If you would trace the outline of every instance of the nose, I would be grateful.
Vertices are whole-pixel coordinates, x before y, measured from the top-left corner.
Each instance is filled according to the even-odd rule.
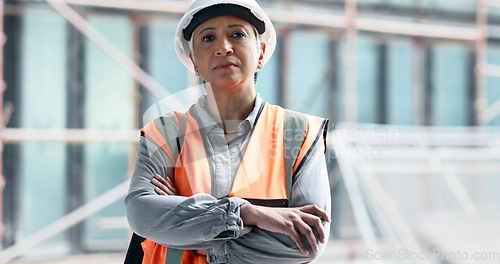
[[[216,52],[216,56],[225,56],[233,54],[233,51],[232,46],[230,42],[226,37],[221,37],[223,38],[219,38],[219,40],[217,44]]]

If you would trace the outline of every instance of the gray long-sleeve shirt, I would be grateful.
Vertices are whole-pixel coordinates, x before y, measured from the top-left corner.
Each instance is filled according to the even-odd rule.
[[[324,250],[324,245],[319,244],[320,252],[315,254],[310,250],[310,255],[303,255],[289,236],[262,230],[256,227],[250,228],[244,226],[239,214],[239,207],[248,201],[235,197],[229,198],[225,197],[231,192],[232,183],[250,136],[258,110],[263,102],[257,93],[253,111],[246,119],[238,123],[237,136],[229,142],[225,141],[223,130],[209,113],[206,96],[202,96],[195,105],[194,110],[200,118],[200,131],[205,141],[208,161],[211,165],[212,185],[212,194],[198,194],[191,197],[157,195],[151,182],[155,173],[164,177],[173,175],[173,167],[170,160],[163,151],[151,151],[148,147],[147,139],[141,137],[138,150],[137,159],[128,195],[125,200],[128,220],[132,229],[138,234],[166,246],[181,249],[210,249],[207,260],[211,263],[306,263],[317,257]],[[319,142],[313,146],[311,153],[293,179],[291,207],[298,207],[310,204],[315,204],[330,213],[330,192],[324,152],[324,145]],[[329,232],[329,224],[325,222],[324,226],[327,241]]]

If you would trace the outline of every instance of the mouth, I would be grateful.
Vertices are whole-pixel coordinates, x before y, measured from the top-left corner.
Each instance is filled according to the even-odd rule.
[[[223,70],[230,69],[234,67],[238,67],[237,66],[235,63],[231,62],[228,62],[220,64],[215,67],[216,70]]]

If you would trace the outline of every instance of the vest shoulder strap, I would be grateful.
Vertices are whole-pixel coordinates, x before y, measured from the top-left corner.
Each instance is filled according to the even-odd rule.
[[[296,172],[298,172],[301,166],[309,155],[315,144],[322,139],[326,149],[326,133],[329,120],[286,109],[285,111],[284,130],[285,166],[287,196],[290,203],[292,193],[293,177]]]
[[[306,133],[307,129],[307,116],[301,113],[293,111],[287,109],[285,112],[284,128],[284,132],[283,139],[284,137],[285,158],[285,169],[286,183],[287,195],[289,202],[288,204],[290,205],[292,188],[293,168],[298,156],[299,151],[305,138]]]
[[[178,133],[175,138],[176,138],[177,156],[174,157],[176,162],[181,149],[184,142],[184,139],[186,131],[186,113],[179,113],[179,126]]]
[[[167,116],[160,125],[164,125],[166,134],[162,134],[170,149],[172,150],[174,167],[177,160],[181,149],[184,142],[184,138],[186,129],[186,113],[174,112],[174,116]],[[166,259],[165,264],[180,264],[184,253],[184,251],[182,250],[171,248],[167,248]],[[174,182],[174,176],[170,179]],[[162,117],[159,117],[160,121],[161,121]]]
[[[173,155],[172,160],[175,165],[183,143],[184,139],[185,130],[186,124],[186,114],[184,113],[174,112],[169,114],[162,116],[158,118],[153,121],[156,127],[167,144]]]
[[[184,138],[186,129],[186,113],[174,112],[157,118],[153,121],[156,128],[160,133],[162,138],[163,138],[171,152],[173,165],[175,166],[181,149],[184,142]],[[167,248],[166,259],[166,264],[180,264],[184,251],[179,249]],[[141,243],[145,239],[133,233],[133,241],[137,244],[133,246],[138,249],[136,250],[141,251],[142,255],[138,253],[134,254],[140,256],[142,264],[142,258],[144,254],[142,250]],[[138,262],[133,262],[132,255],[129,257],[127,254],[126,264],[128,259],[132,263],[140,263]],[[141,242],[137,243],[140,239],[143,240]],[[171,180],[174,181],[173,177]],[[129,246],[129,251],[131,250]],[[132,247],[132,240],[131,245]]]

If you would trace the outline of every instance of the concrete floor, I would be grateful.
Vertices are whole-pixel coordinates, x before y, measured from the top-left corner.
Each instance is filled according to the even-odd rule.
[[[8,262],[10,264],[86,264],[90,263],[95,264],[122,264],[126,253],[115,253],[113,254],[99,254],[83,255],[60,258],[44,259],[25,259]],[[360,248],[357,243],[351,243],[344,241],[330,241],[325,251],[320,258],[313,262],[316,264],[328,264],[333,263],[338,264],[347,263],[351,264],[362,263],[368,263],[361,259],[354,259],[350,256],[356,255],[356,247]]]

